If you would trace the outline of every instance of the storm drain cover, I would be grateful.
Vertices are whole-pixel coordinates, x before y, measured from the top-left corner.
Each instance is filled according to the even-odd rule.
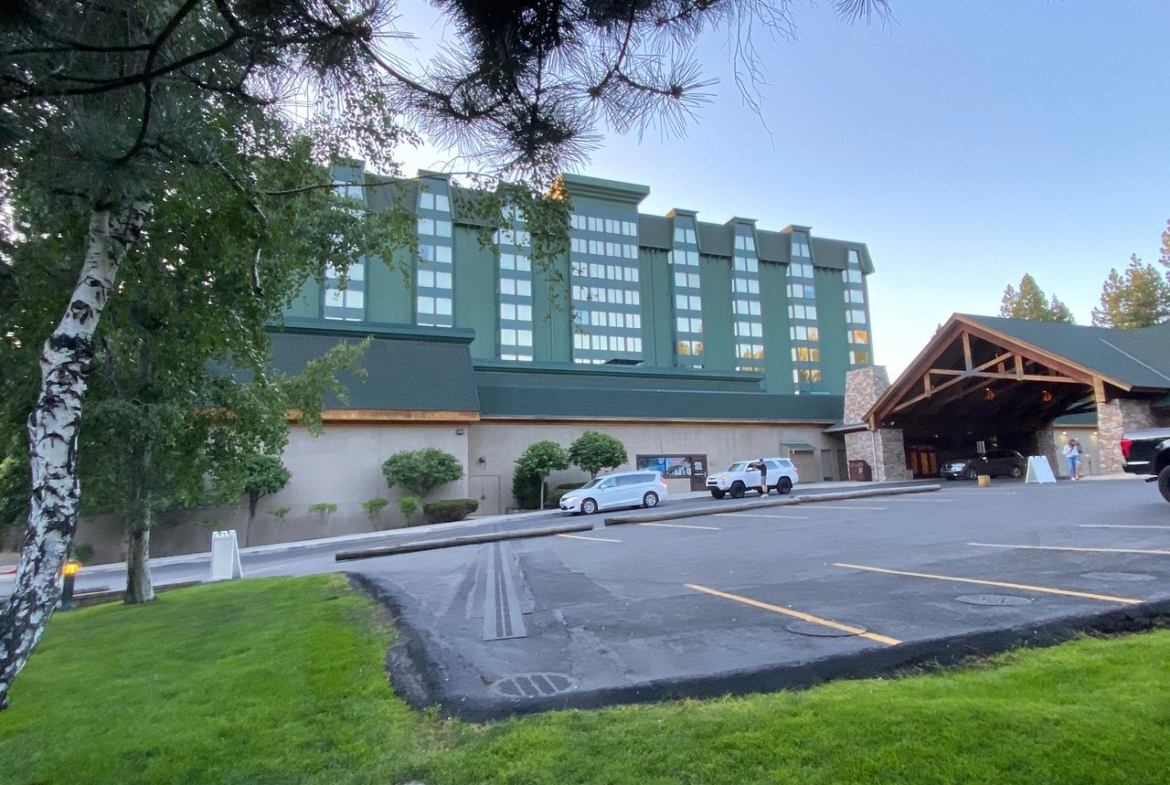
[[[1083,577],[1095,580],[1137,582],[1154,580],[1154,576],[1146,574],[1121,572],[1095,572],[1083,574]]]
[[[509,698],[527,698],[546,697],[569,691],[576,687],[576,681],[566,674],[552,673],[534,673],[518,675],[493,683],[491,691]]]
[[[986,606],[1010,606],[1030,604],[1033,600],[1031,598],[1009,595],[987,594],[979,594],[975,595],[963,595],[956,598],[957,601],[968,604]]]
[[[795,621],[784,627],[787,631],[802,635],[816,637],[849,637],[861,634],[868,631],[857,625],[846,625],[852,630],[846,630],[806,621]]]

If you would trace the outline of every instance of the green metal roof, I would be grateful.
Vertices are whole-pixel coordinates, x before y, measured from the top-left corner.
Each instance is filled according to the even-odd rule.
[[[804,396],[712,391],[650,389],[612,389],[573,387],[480,385],[479,390],[482,417],[498,417],[608,419],[626,419],[651,421],[674,420],[729,420],[781,422],[832,422],[840,418],[844,403],[842,396]]]
[[[1136,330],[1125,330],[1029,320],[971,315],[961,315],[972,321],[1071,362],[1104,377],[1132,387],[1157,390],[1170,389],[1170,322]]]
[[[330,396],[325,407],[332,409],[408,410],[413,411],[478,411],[480,407],[473,376],[467,331],[453,332],[448,340],[440,340],[429,331],[410,328],[402,331],[384,330],[382,337],[375,336],[362,361],[369,377],[363,382],[348,374],[340,376],[349,393],[349,401],[342,402]],[[290,329],[272,334],[274,367],[286,373],[299,372],[309,360],[319,357],[340,342],[357,343],[373,331],[338,328],[334,330],[304,330]]]

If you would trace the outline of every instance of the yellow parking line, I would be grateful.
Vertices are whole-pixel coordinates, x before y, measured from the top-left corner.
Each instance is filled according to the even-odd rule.
[[[720,591],[696,584],[684,584],[688,588],[694,590],[796,618],[804,621],[821,625],[853,634],[871,640],[891,646],[901,644],[900,640],[868,632],[860,628],[831,621],[800,612],[761,602],[745,597]]]
[[[559,537],[590,541],[616,543],[621,543],[621,540],[596,537],[589,537],[563,533],[555,535]]]
[[[1155,555],[1170,555],[1170,550],[1144,549],[1089,548],[1085,547],[1057,546],[1039,546],[969,542],[970,546],[1012,549],[1041,550],[1099,553],[1121,553]]]
[[[845,568],[902,576],[924,578],[946,581],[1024,590],[1045,593],[1129,604],[1141,604],[1143,600],[1132,599],[1037,586],[996,581],[974,579],[932,574],[902,571],[844,563],[834,563],[834,566]]]
[[[1128,525],[1106,524],[1081,524],[1080,527],[1085,528],[1108,528],[1131,529],[1170,529],[1170,525]]]
[[[788,519],[796,519],[800,520],[807,519],[809,516],[769,514],[737,513],[717,513],[717,517],[738,517],[761,518]]]
[[[645,522],[636,525],[644,526],[670,528],[677,528],[703,530],[716,531],[721,531],[721,529],[717,527],[713,527],[693,525],[671,524]]]

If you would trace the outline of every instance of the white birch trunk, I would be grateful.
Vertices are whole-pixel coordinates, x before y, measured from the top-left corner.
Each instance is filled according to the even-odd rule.
[[[80,497],[77,469],[77,443],[86,384],[84,377],[94,353],[94,332],[112,288],[119,264],[140,233],[149,205],[125,202],[114,210],[96,208],[91,212],[83,266],[67,311],[44,345],[41,358],[42,388],[27,425],[32,477],[29,519],[13,590],[0,618],[0,710],[7,707],[10,685],[29,658],[60,598],[59,578],[66,553],[76,529]]]

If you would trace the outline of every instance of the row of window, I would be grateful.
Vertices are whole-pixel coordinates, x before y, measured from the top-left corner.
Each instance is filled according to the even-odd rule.
[[[634,244],[627,244],[595,240],[587,240],[583,238],[570,238],[570,247],[573,252],[578,253],[617,258],[632,259],[638,259],[638,246]]]
[[[642,339],[638,337],[617,335],[582,334],[577,332],[574,336],[574,348],[584,350],[641,353],[642,349]]]
[[[574,263],[572,273],[577,277],[588,277],[601,280],[620,281],[635,283],[639,282],[639,268],[630,266],[598,264],[599,263]]]
[[[815,299],[815,287],[810,284],[787,284],[787,294],[790,299]]]
[[[799,347],[792,347],[791,351],[793,360],[799,362],[819,362],[820,358],[820,352],[818,348],[801,346]]]
[[[528,248],[531,244],[531,237],[528,231],[520,229],[498,229],[493,232],[493,240],[498,245],[508,245]]]
[[[674,230],[674,244],[684,244],[697,245],[697,240],[696,231],[692,228],[676,226]]]
[[[609,289],[598,287],[575,286],[573,288],[573,300],[585,302],[633,305],[640,305],[640,292],[635,290]]]
[[[635,237],[637,236],[637,223],[632,221],[625,221],[613,219],[604,219],[597,217],[573,213],[570,218],[571,229]]]
[[[688,333],[701,334],[703,331],[703,323],[701,318],[696,318],[678,317],[676,320],[676,328],[679,333]]]
[[[810,258],[811,256],[809,246],[805,241],[794,238],[792,241],[792,256],[797,257]]]
[[[810,305],[792,304],[788,306],[788,314],[790,319],[799,319],[813,321],[817,320],[817,311],[816,306]]]
[[[531,272],[531,262],[529,257],[523,254],[501,253],[499,257],[500,270],[513,270],[521,272]]]
[[[419,315],[430,315],[451,316],[453,313],[453,300],[449,297],[436,297],[419,295],[417,299],[417,310]],[[427,321],[427,325],[436,326],[433,322]],[[423,324],[421,317],[419,323]]]
[[[444,194],[434,193],[427,191],[420,191],[419,202],[419,209],[434,210],[442,212],[449,212],[450,208],[449,197]]]
[[[520,304],[516,303],[502,302],[499,306],[499,318],[503,321],[519,321],[531,323],[532,319],[532,306],[527,304]]]
[[[452,222],[448,220],[425,218],[419,217],[417,223],[417,231],[420,236],[435,236],[449,238],[452,236]]]
[[[533,347],[533,331],[525,329],[517,329],[505,328],[501,330],[501,344],[505,346],[514,347]]]
[[[867,322],[865,311],[861,310],[849,310],[846,314],[846,322],[850,324],[866,324]]]
[[[574,310],[574,322],[579,325],[584,326],[624,328],[636,330],[641,330],[641,314],[598,310]]]
[[[449,265],[452,264],[453,256],[453,251],[452,247],[445,245],[419,244],[418,249],[419,258],[426,262],[432,262]]]
[[[689,266],[693,266],[697,267],[699,262],[699,255],[697,251],[673,250],[669,255],[669,263],[673,265]]]
[[[754,252],[756,248],[754,237],[749,234],[740,233],[735,236],[735,249],[743,251]]]

